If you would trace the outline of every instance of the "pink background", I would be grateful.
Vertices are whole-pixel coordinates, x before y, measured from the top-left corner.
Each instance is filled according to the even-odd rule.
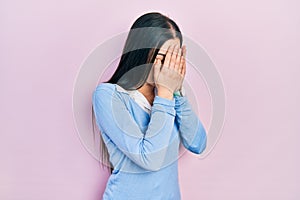
[[[74,1],[69,0],[55,1],[7,1],[0,2],[0,53],[0,89],[1,93],[0,116],[0,159],[0,200],[42,200],[65,199],[80,200],[84,199],[99,200],[103,192],[108,174],[99,167],[97,162],[84,148],[75,129],[72,110],[72,93],[74,81],[81,63],[95,46],[116,34],[128,30],[135,19],[142,14],[149,11],[158,11],[166,14],[177,22],[183,32],[205,47],[221,74],[226,91],[226,119],[221,138],[209,156],[202,160],[197,159],[193,154],[187,153],[179,160],[180,168],[179,172],[182,200],[256,199],[289,200],[300,199],[299,187],[300,183],[300,155],[300,122],[300,83],[299,79],[300,65],[299,53],[300,35],[300,27],[299,2],[290,0],[240,1],[236,0],[220,1],[132,1]]]

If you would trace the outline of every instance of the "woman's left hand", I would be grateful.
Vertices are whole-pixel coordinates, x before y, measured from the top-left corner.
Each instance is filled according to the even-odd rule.
[[[186,71],[186,46],[184,46],[186,45],[182,46],[182,55],[180,57],[180,63],[179,67],[181,76],[179,87],[174,91],[180,91],[181,93],[182,88],[182,84],[185,77]]]

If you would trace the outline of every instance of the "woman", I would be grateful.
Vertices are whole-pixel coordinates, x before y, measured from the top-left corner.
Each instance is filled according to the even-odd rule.
[[[186,97],[182,93],[182,84],[186,71],[186,63],[185,59],[186,49],[182,44],[182,36],[180,30],[174,21],[166,16],[156,12],[152,12],[143,15],[136,20],[131,28],[117,69],[109,80],[98,85],[93,94],[93,105],[92,109],[101,137],[101,153],[103,162],[108,161],[112,170],[103,195],[103,199],[122,200],[130,199],[137,200],[146,200],[150,199],[159,200],[176,200],[181,198],[178,180],[178,158],[180,141],[185,148],[194,153],[199,154],[206,148],[206,132],[201,122],[193,111]]]

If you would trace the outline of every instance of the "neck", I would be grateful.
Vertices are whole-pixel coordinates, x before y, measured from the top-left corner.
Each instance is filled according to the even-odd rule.
[[[145,83],[142,87],[137,90],[142,93],[148,101],[150,104],[151,106],[153,103],[155,95],[154,90],[154,86],[147,83]]]

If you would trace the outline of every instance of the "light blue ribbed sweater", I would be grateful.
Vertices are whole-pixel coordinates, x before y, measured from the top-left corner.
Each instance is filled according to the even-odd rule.
[[[181,142],[186,149],[196,154],[200,154],[206,147],[207,139],[206,132],[202,124],[189,103],[187,97],[175,96],[173,100],[166,99],[155,95],[150,115],[141,108],[129,95],[126,91],[117,90],[116,84],[106,83],[101,83],[94,89],[92,101],[97,125],[101,133],[110,155],[110,161],[113,165],[114,169],[108,180],[103,196],[103,200],[180,200],[181,198],[178,180],[178,168],[179,146]]]

